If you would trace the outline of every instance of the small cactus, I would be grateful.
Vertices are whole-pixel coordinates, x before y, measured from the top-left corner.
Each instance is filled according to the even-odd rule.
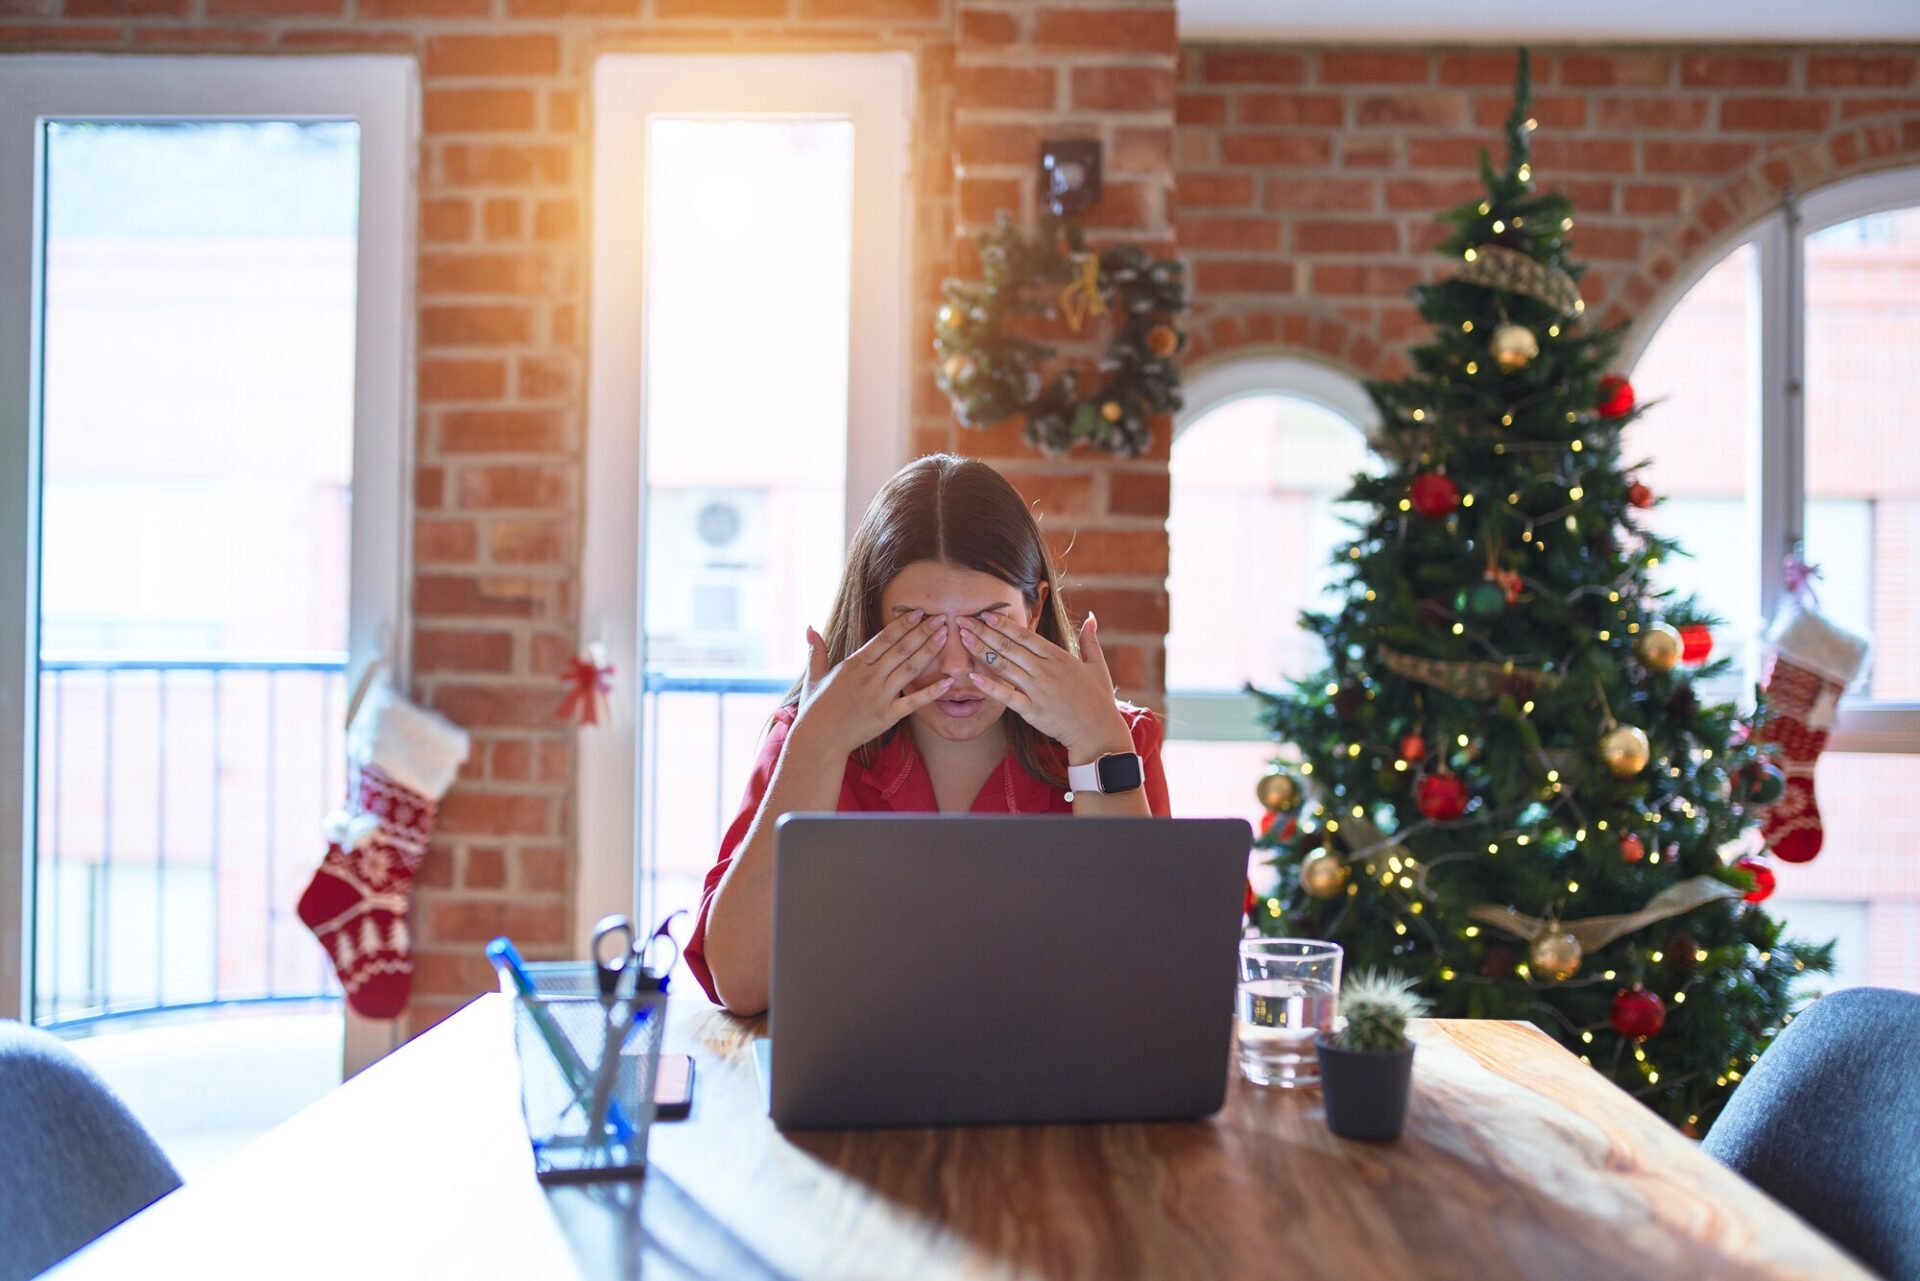
[[[1406,1022],[1427,1012],[1430,1003],[1415,992],[1413,979],[1393,973],[1364,971],[1352,977],[1344,986],[1339,1001],[1339,1009],[1346,1022],[1336,1041],[1343,1048],[1360,1051],[1398,1051],[1407,1044]]]

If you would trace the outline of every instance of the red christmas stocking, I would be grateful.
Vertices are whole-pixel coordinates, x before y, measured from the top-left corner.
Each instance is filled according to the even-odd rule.
[[[368,1018],[391,1019],[403,1010],[410,995],[412,963],[407,919],[414,875],[427,850],[438,806],[468,752],[468,735],[438,715],[412,705],[381,687],[368,695],[349,728],[347,744],[352,775],[348,808],[327,819],[328,850],[298,904],[298,914],[328,951],[352,1009]]]
[[[1777,745],[1770,758],[1786,774],[1786,790],[1779,800],[1767,808],[1762,819],[1762,834],[1768,846],[1786,862],[1808,862],[1820,852],[1825,835],[1814,792],[1815,768],[1836,718],[1839,697],[1864,666],[1870,642],[1841,629],[1805,605],[1793,604],[1775,621],[1769,639],[1774,650],[1761,683],[1767,697],[1766,720],[1758,727],[1757,740]]]

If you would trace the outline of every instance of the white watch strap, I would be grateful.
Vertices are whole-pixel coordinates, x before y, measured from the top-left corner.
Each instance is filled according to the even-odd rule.
[[[1102,794],[1097,760],[1083,765],[1070,765],[1067,772],[1068,788],[1070,792],[1084,791],[1097,794]]]

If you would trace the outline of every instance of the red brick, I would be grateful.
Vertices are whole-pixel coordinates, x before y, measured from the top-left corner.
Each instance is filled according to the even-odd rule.
[[[1359,84],[1414,84],[1427,82],[1432,68],[1426,53],[1377,50],[1340,51],[1330,50],[1321,53],[1319,60],[1319,83],[1324,85]]]
[[[529,783],[533,778],[537,744],[525,739],[509,739],[493,743],[489,750],[489,777],[498,781]]]
[[[1228,97],[1224,94],[1183,91],[1176,94],[1175,115],[1176,123],[1180,125],[1220,125],[1226,122]]]
[[[1635,183],[1624,186],[1622,199],[1623,211],[1630,214],[1661,215],[1677,213],[1681,206],[1682,188],[1673,184],[1649,183]]]
[[[1002,473],[1026,501],[1045,527],[1048,517],[1082,516],[1092,513],[1093,477],[1091,471],[1058,472],[1021,470],[1009,467],[1001,469]]]
[[[1174,75],[1169,67],[1080,67],[1073,70],[1071,76],[1072,105],[1075,109],[1092,111],[1141,112],[1169,110],[1174,102]]]
[[[1203,54],[1202,68],[1204,81],[1215,84],[1299,85],[1305,82],[1306,59],[1296,54],[1231,50],[1209,50]]]
[[[1039,125],[995,122],[962,121],[955,124],[952,134],[953,156],[962,167],[993,165],[1016,165],[1025,169],[1036,163],[1044,132]]]
[[[522,236],[523,209],[521,200],[517,197],[497,197],[488,199],[483,205],[482,214],[483,231],[487,240],[495,242],[517,240]]]
[[[477,949],[470,947],[441,948],[416,947],[413,952],[413,987],[416,992],[449,993],[482,992],[494,984],[493,972],[487,958]],[[452,861],[443,854],[434,859],[451,865]]]
[[[489,523],[486,533],[489,556],[497,564],[514,564],[567,565],[575,549],[571,525],[564,520],[497,520]]]
[[[462,34],[434,36],[426,40],[422,71],[427,78],[512,75],[551,75],[560,71],[559,39],[550,34],[489,35]]]
[[[1378,206],[1378,182],[1370,178],[1328,177],[1308,177],[1302,178],[1276,177],[1266,182],[1265,205],[1268,209],[1316,212],[1372,212]]]
[[[1560,136],[1536,139],[1533,148],[1533,168],[1544,176],[1565,172],[1630,174],[1635,171],[1634,142],[1626,139],[1589,138]]]
[[[421,307],[421,337],[423,346],[489,346],[510,345],[529,341],[532,333],[532,313],[526,306],[499,304],[459,304]]]
[[[1281,226],[1273,219],[1217,217],[1197,218],[1181,217],[1178,224],[1179,239],[1183,248],[1191,250],[1217,249],[1263,251],[1277,251],[1281,246]]]
[[[449,672],[508,672],[512,668],[513,636],[501,631],[465,630],[421,627],[414,630],[411,652],[415,669],[425,674]]]
[[[551,584],[535,579],[504,576],[449,573],[417,574],[415,581],[415,606],[421,617],[452,618],[535,618],[540,616],[551,593]]]
[[[607,18],[640,16],[643,0],[507,0],[506,15],[512,18],[596,17]]]
[[[1378,253],[1395,253],[1401,249],[1398,224],[1386,221],[1302,221],[1294,227],[1294,246],[1297,252]]]
[[[1514,54],[1503,52],[1475,52],[1444,53],[1438,61],[1438,81],[1444,85],[1477,86],[1508,86],[1514,82],[1517,60]]]
[[[571,469],[530,463],[462,467],[457,474],[455,490],[457,507],[467,510],[567,510],[572,504]]]
[[[257,27],[218,26],[203,23],[190,27],[135,26],[130,30],[134,46],[143,49],[183,49],[193,52],[258,48],[268,43],[268,33]]]
[[[1196,287],[1203,296],[1239,293],[1291,293],[1295,286],[1295,268],[1291,262],[1274,260],[1202,260],[1193,265]]]
[[[1252,174],[1238,173],[1219,174],[1189,174],[1179,176],[1175,196],[1181,209],[1244,208],[1253,204],[1256,192],[1255,178]]]
[[[1398,167],[1401,161],[1398,135],[1350,135],[1341,140],[1340,161],[1342,169],[1385,169]]]
[[[1137,644],[1116,643],[1101,645],[1110,675],[1124,697],[1145,689],[1150,683],[1148,677],[1151,667],[1146,648]]]
[[[404,19],[426,17],[491,17],[493,8],[493,0],[356,0],[355,11],[357,17],[363,19]]]
[[[1236,119],[1240,124],[1252,126],[1340,126],[1344,121],[1345,99],[1334,95],[1242,92],[1236,98]]]
[[[1031,42],[1034,48],[1065,51],[1162,52],[1176,48],[1176,17],[1172,6],[1153,8],[1042,9],[1036,15]]]
[[[476,522],[469,518],[417,518],[414,523],[414,557],[421,563],[470,565],[477,559],[478,535]]]
[[[1388,209],[1439,212],[1484,195],[1485,186],[1476,178],[1463,177],[1454,179],[1390,178],[1385,185],[1385,201]]]
[[[188,16],[189,0],[64,0],[63,15],[68,18],[177,17]]]
[[[1655,53],[1594,53],[1565,53],[1558,58],[1559,84],[1564,88],[1640,87],[1663,88],[1672,86],[1674,61],[1670,55]]]
[[[578,382],[574,359],[565,356],[551,357],[523,356],[517,363],[516,389],[518,398],[524,401],[567,400],[574,396]]]
[[[421,203],[419,228],[422,241],[426,243],[441,243],[465,241],[470,238],[472,226],[472,208],[468,201],[457,199],[427,199]]]
[[[1872,87],[1877,88],[1906,87],[1914,83],[1917,59],[1913,54],[1860,54],[1809,56],[1806,69],[1807,86],[1811,89]]]
[[[1778,87],[1788,84],[1791,72],[1791,59],[1783,55],[1712,54],[1686,56],[1680,62],[1681,83],[1686,86],[1717,87]]]
[[[548,242],[572,239],[579,231],[578,204],[572,199],[554,200],[541,200],[535,205],[534,236],[538,241]]]
[[[1723,130],[1760,130],[1774,132],[1817,130],[1826,128],[1833,116],[1833,103],[1830,99],[1809,97],[1725,97],[1720,103],[1720,125]]]
[[[345,14],[344,0],[206,0],[205,15],[211,18],[252,16],[269,17],[339,17]]]
[[[663,19],[708,18],[718,20],[733,19],[777,18],[787,16],[789,0],[656,0],[656,16]]]
[[[1442,136],[1436,137],[1417,136],[1406,139],[1407,165],[1411,168],[1440,168],[1473,172],[1476,168],[1482,151],[1490,149],[1489,140],[1476,136]]]
[[[1011,44],[1018,40],[1020,33],[1019,19],[1014,13],[964,8],[960,15],[960,40],[963,46],[1002,46]]]
[[[1920,96],[1900,97],[1846,98],[1840,100],[1841,119],[1850,120],[1870,116],[1911,113],[1920,110]]]
[[[1433,127],[1456,127],[1466,124],[1468,113],[1466,95],[1454,93],[1372,95],[1359,98],[1355,104],[1355,123],[1361,126],[1391,125]]]
[[[437,467],[421,466],[416,468],[414,480],[414,500],[417,510],[438,510],[444,505],[444,469]]]
[[[1366,296],[1403,297],[1424,276],[1420,269],[1410,266],[1399,266],[1377,263],[1331,263],[1317,262],[1312,265],[1312,291],[1315,296],[1336,296],[1347,297]]]
[[[1649,140],[1645,144],[1645,167],[1647,172],[1703,175],[1724,173],[1749,163],[1759,153],[1753,143],[1710,141],[1676,142]]]
[[[1684,129],[1697,130],[1705,126],[1709,112],[1709,100],[1704,97],[1679,97],[1665,95],[1649,97],[1595,96],[1596,123],[1600,128],[1631,131]]]
[[[572,169],[570,150],[564,146],[547,144],[470,143],[445,145],[439,148],[440,167],[444,181],[451,186],[481,185],[522,186],[535,182],[559,185],[570,181]]]
[[[443,411],[439,417],[437,440],[441,454],[560,452],[571,446],[570,415],[567,411],[552,409],[490,408]]]
[[[916,20],[934,20],[941,16],[943,9],[942,0],[800,0],[799,17],[803,19]]]
[[[955,89],[960,107],[976,106],[998,110],[1015,109],[1051,109],[1055,105],[1057,93],[1055,72],[1049,68],[1024,68],[989,66],[958,67],[955,72]]]
[[[993,224],[999,212],[1004,211],[1019,215],[1024,209],[1021,180],[1012,178],[963,178],[958,184],[958,206],[960,217],[966,222],[976,224]]]
[[[1231,164],[1326,166],[1332,162],[1332,139],[1322,135],[1251,134],[1229,134],[1220,139],[1221,160]]]
[[[1530,117],[1542,128],[1584,128],[1587,122],[1589,98],[1583,95],[1538,95],[1530,103]],[[1512,109],[1511,95],[1482,95],[1475,100],[1473,118],[1475,125],[1490,129],[1503,129]]]
[[[556,676],[537,680],[466,682],[441,681],[437,683],[431,701],[435,709],[471,730],[502,729],[546,730],[556,724],[552,714],[563,693]]]
[[[1056,531],[1049,536],[1057,568],[1067,575],[1122,575],[1164,578],[1167,571],[1168,545],[1166,529],[1138,530],[1082,529],[1078,531]]]
[[[116,26],[64,23],[57,25],[8,25],[0,29],[0,43],[10,48],[67,49],[125,45],[126,36],[124,28]]]
[[[1100,201],[1086,213],[1085,222],[1090,227],[1114,228],[1144,231],[1159,221],[1155,216],[1157,204],[1146,186],[1137,182],[1125,182],[1109,179],[1104,183]]]
[[[569,90],[555,90],[548,93],[548,128],[555,132],[570,132],[578,129],[580,119],[579,110],[580,94]]]
[[[1169,510],[1170,494],[1170,476],[1165,472],[1108,472],[1108,507],[1115,514],[1165,516]]]
[[[521,849],[517,854],[518,886],[523,890],[557,892],[566,890],[568,876],[568,865],[564,851],[550,848]]]
[[[1113,174],[1140,173],[1162,180],[1173,172],[1173,130],[1165,127],[1143,126],[1117,129],[1107,160],[1108,172]]]
[[[482,944],[499,935],[511,936],[518,943],[534,942],[558,944],[567,940],[570,922],[564,899],[534,903],[521,899],[496,899],[434,898],[423,903],[425,920],[420,935],[440,943],[463,943]],[[459,793],[448,797],[448,809],[454,809]]]
[[[534,95],[530,90],[519,88],[461,88],[428,90],[423,96],[423,126],[429,134],[527,130],[535,127]]]
[[[487,358],[428,358],[420,362],[418,376],[418,395],[422,404],[494,400],[505,394],[506,368],[502,360]]]
[[[1074,623],[1078,625],[1088,613],[1096,614],[1101,634],[1142,633],[1164,636],[1168,617],[1165,591],[1158,589],[1078,588],[1068,603]]]
[[[513,835],[550,835],[553,829],[554,802],[548,796],[492,791],[485,792],[456,788],[447,798],[439,814],[439,827],[448,834],[478,833],[490,836]]]

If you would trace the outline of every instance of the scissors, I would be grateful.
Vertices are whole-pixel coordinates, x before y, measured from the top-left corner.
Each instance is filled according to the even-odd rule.
[[[669,973],[680,958],[680,946],[669,929],[675,918],[684,914],[684,910],[672,912],[648,937],[640,938],[630,918],[623,914],[611,914],[600,919],[593,932],[589,955],[595,967],[599,994],[605,1003],[618,997],[636,995],[643,991],[666,991]]]

